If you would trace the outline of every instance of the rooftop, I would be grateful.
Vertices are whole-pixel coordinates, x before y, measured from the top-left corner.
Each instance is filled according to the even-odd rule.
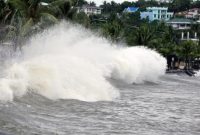
[[[168,10],[168,7],[147,7],[147,9],[157,9],[164,10]]]
[[[194,23],[194,21],[189,19],[183,18],[176,18],[172,19],[166,22],[169,23],[186,23],[190,24]]]
[[[88,8],[99,9],[103,9],[101,8],[96,6],[84,5],[83,4],[82,8]]]
[[[124,9],[126,10],[124,11],[135,12],[140,8],[136,7],[128,7]]]

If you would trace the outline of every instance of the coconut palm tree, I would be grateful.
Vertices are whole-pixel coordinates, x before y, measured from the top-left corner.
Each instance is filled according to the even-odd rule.
[[[106,23],[101,26],[101,28],[102,34],[108,38],[109,38],[113,41],[111,42],[117,41],[121,38],[124,31],[123,32],[123,27],[124,27],[122,22],[117,15],[118,14],[112,13],[111,13],[109,17],[110,18],[106,20]]]
[[[4,0],[0,0],[0,41],[4,41],[2,40],[4,39],[6,34],[9,27],[6,27],[6,25],[7,21],[5,20],[9,20],[8,19],[12,12],[9,8],[9,7],[5,2]]]
[[[149,42],[153,39],[154,33],[155,32],[153,28],[147,25],[144,25],[142,26],[137,29],[136,28],[135,39],[136,44],[141,45],[149,45]]]
[[[198,49],[197,50],[198,46],[198,45],[192,41],[186,41],[181,43],[179,49],[178,47],[179,56],[181,56],[185,61],[186,65],[186,69],[188,69],[190,66],[190,62],[192,58],[194,58]]]
[[[6,16],[4,20],[8,22],[9,20],[9,31],[6,37],[6,39],[11,40],[13,40],[18,43],[21,39],[22,40],[31,34],[38,31],[47,26],[53,24],[57,23],[60,18],[66,14],[70,9],[70,1],[68,0],[7,0],[6,4],[8,5],[9,11]]]
[[[49,3],[44,3],[43,0],[8,0],[7,2],[10,6],[12,10],[12,16],[11,20],[10,25],[15,26],[16,26],[16,22],[17,23],[22,25],[22,33],[26,33],[27,29],[24,29],[34,25],[43,20],[48,21],[48,23],[56,23],[57,21],[55,14],[62,11],[58,7],[66,1],[57,0]]]
[[[112,42],[117,41],[120,39],[123,32],[122,25],[122,23],[117,20],[112,20],[114,21],[108,22],[102,25],[102,31],[103,35],[112,40]]]

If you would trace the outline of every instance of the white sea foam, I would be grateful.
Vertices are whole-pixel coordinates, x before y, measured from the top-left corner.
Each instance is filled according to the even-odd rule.
[[[154,51],[143,47],[117,47],[117,45],[111,45],[110,42],[79,26],[74,26],[71,24],[64,22],[48,30],[31,38],[29,42],[23,48],[23,57],[20,57],[11,64],[6,71],[5,77],[0,80],[0,100],[11,101],[16,97],[20,97],[24,95],[29,91],[37,93],[51,99],[76,99],[86,101],[100,101],[104,100],[109,101],[119,97],[119,91],[111,85],[107,78],[112,78],[121,80],[127,83],[140,83],[146,81],[156,81],[160,75],[165,74],[166,61],[163,57]]]
[[[196,78],[197,77],[200,77],[200,71],[199,71],[195,73]]]
[[[141,83],[145,81],[148,81],[153,82],[157,80],[159,76],[163,75],[166,69],[166,60],[153,50],[150,50],[144,47],[132,47],[130,48],[124,48],[119,51],[114,60],[114,63],[112,73],[112,77],[119,79],[127,83]]]

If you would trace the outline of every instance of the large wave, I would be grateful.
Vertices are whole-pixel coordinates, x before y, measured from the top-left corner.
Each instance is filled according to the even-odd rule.
[[[69,23],[64,22],[31,38],[22,49],[23,54],[21,57],[17,57],[6,69],[4,77],[1,78],[0,83],[0,100],[11,101],[16,97],[20,97],[24,95],[28,92],[34,92],[50,99],[76,99],[86,101],[100,101],[104,100],[108,101],[119,97],[119,91],[109,83],[108,78],[112,78],[120,80],[126,83],[140,83],[146,81],[156,81],[159,77],[165,73],[166,61],[161,55],[154,51],[143,47],[126,47],[114,45],[107,40],[98,36],[98,35],[87,30],[79,26],[75,26]]]

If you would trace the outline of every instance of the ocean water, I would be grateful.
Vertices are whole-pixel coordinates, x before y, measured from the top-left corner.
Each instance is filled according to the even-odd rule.
[[[85,102],[83,101],[67,99],[68,100],[61,100],[53,101],[37,94],[32,94],[30,93],[23,97],[10,102],[0,104],[0,133],[11,135],[25,135],[29,134],[62,135],[76,134],[87,135],[102,134],[109,135],[111,134],[130,135],[200,135],[200,89],[199,78],[193,78],[185,76],[165,75],[156,83],[147,82],[143,84],[127,84],[114,80],[109,80],[112,84],[120,90],[121,98],[111,101]]]
[[[1,46],[0,51],[5,53],[1,53],[0,92],[0,134],[11,135],[61,135],[80,134],[84,135],[105,134],[119,134],[124,135],[128,134],[145,135],[170,135],[174,134],[179,135],[196,135],[200,134],[200,106],[199,77],[189,77],[185,75],[165,75],[166,60],[159,54],[155,51],[144,47],[127,47],[122,44],[114,44],[101,37],[97,33],[93,33],[79,26],[75,26],[66,22],[62,23],[32,37],[27,41],[20,51],[14,53],[8,49]]]

